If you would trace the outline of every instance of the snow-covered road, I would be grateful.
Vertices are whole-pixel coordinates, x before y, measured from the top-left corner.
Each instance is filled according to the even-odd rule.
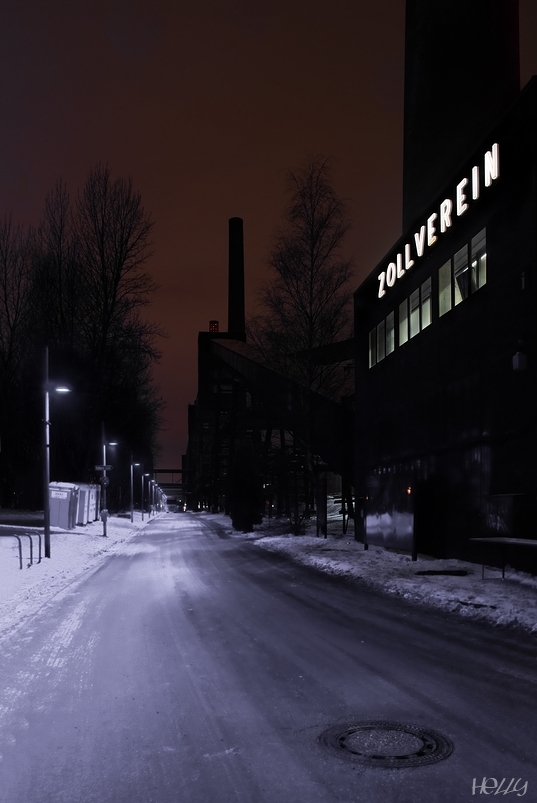
[[[340,522],[332,522],[331,534],[327,540],[309,535],[298,537],[283,533],[284,524],[266,520],[255,532],[245,535],[233,532],[228,516],[200,513],[200,519],[219,523],[233,539],[252,541],[264,549],[284,555],[294,561],[331,575],[341,577],[423,606],[451,613],[456,616],[475,620],[537,636],[537,577],[508,568],[504,580],[500,570],[487,566],[483,580],[481,565],[455,560],[434,560],[422,555],[415,563],[407,556],[372,546],[367,551],[349,535],[341,536]],[[143,527],[150,523],[146,515],[143,523],[139,512],[135,512],[134,524],[127,518],[111,517],[108,523],[108,539],[102,538],[102,523],[95,522],[74,531],[54,530],[52,534],[52,558],[19,572],[18,544],[12,539],[0,538],[0,636],[16,628],[65,586],[97,564],[109,554],[115,553]],[[26,568],[29,554],[28,542],[25,538],[23,544]],[[3,524],[0,516],[0,533],[12,531],[13,527]],[[42,530],[27,527],[18,529],[37,532]]]
[[[108,554],[88,559],[86,571],[46,599],[1,638],[0,666],[0,800],[5,803],[215,803],[239,802],[356,803],[447,803],[472,799],[472,779],[514,777],[528,783],[528,801],[537,791],[537,768],[535,763],[537,678],[533,640],[434,611],[413,607],[359,585],[350,585],[304,568],[231,533],[228,520],[211,516],[181,514],[160,516],[127,540],[128,526]],[[438,730],[453,741],[454,751],[448,759],[429,766],[392,770],[372,768],[341,759],[319,744],[319,735],[331,725],[358,720],[396,721]],[[60,557],[59,541],[53,541],[53,553]]]

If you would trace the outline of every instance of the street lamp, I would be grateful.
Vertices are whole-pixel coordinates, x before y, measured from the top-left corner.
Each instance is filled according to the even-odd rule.
[[[145,506],[144,493],[144,478],[150,476],[149,473],[143,473],[143,465],[142,468],[142,498],[141,502],[142,516],[142,523],[144,519],[144,510]]]
[[[45,347],[44,370],[44,481],[44,547],[45,557],[50,558],[51,554],[50,531],[50,500],[49,496],[50,474],[50,425],[49,394],[51,390],[61,394],[65,394],[70,392],[71,388],[64,384],[52,383],[49,380],[49,359],[48,346]]]
[[[134,520],[134,502],[133,479],[133,472],[134,466],[140,466],[140,463],[134,463],[132,453],[131,451],[130,462],[130,512],[131,524]]]

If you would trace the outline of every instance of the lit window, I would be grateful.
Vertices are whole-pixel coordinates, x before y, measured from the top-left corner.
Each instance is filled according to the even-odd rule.
[[[399,306],[399,346],[407,342],[409,334],[408,331],[408,299],[405,299]]]
[[[454,254],[454,304],[455,306],[468,297],[469,291],[468,246],[466,245]]]
[[[486,282],[486,229],[484,229],[472,238],[471,245],[471,290],[473,292],[482,287]]]
[[[395,315],[393,311],[386,317],[386,355],[387,355],[393,352],[395,348]]]
[[[385,357],[386,339],[386,334],[385,321],[383,320],[377,325],[377,362],[381,361]]]
[[[421,286],[421,329],[423,329],[430,325],[432,320],[431,309],[431,278],[428,278]]]
[[[439,268],[439,316],[443,315],[450,310],[452,306],[451,283],[451,261],[449,261]]]
[[[376,355],[377,333],[376,328],[371,330],[369,334],[369,366],[370,368],[376,364]]]
[[[419,288],[410,295],[410,336],[411,338],[418,334],[420,330],[420,293]]]

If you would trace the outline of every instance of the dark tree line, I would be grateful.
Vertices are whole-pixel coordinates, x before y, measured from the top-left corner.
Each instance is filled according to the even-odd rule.
[[[74,392],[62,400],[51,397],[51,478],[84,482],[95,479],[94,464],[100,462],[101,425],[104,420],[108,437],[120,441],[125,451],[150,467],[163,406],[152,378],[152,366],[160,358],[156,343],[162,332],[141,315],[156,287],[145,267],[152,254],[152,221],[130,179],[112,177],[109,168],[100,165],[90,171],[82,190],[74,201],[61,180],[47,196],[39,228],[25,229],[6,216],[0,226],[0,506],[38,504],[41,499],[44,347],[48,344],[50,357],[49,377],[69,382]]]

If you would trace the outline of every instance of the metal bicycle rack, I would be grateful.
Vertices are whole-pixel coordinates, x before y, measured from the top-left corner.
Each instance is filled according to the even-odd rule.
[[[16,538],[18,542],[20,571],[22,570],[23,564],[22,543],[21,538],[28,536],[30,548],[30,562],[29,566],[33,565],[33,538],[34,536],[38,538],[39,547],[37,563],[40,563],[42,559],[42,538],[40,533],[22,533],[18,534],[8,533],[0,533],[0,537],[5,537]]]

